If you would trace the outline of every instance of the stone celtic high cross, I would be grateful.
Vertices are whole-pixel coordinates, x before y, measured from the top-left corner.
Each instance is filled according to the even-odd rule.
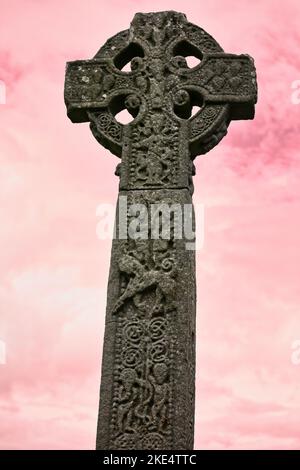
[[[175,219],[171,217],[170,237],[119,236],[121,231],[127,233],[132,216],[130,209],[131,204],[142,204],[148,208],[161,203],[185,206],[192,203],[194,158],[209,151],[224,137],[231,120],[252,119],[257,96],[255,67],[252,59],[247,55],[226,54],[215,40],[202,29],[188,22],[184,14],[170,11],[148,14],[136,13],[129,29],[118,33],[106,42],[93,59],[73,61],[67,64],[65,95],[68,117],[74,122],[89,122],[92,133],[100,143],[121,159],[116,172],[120,179],[120,189],[116,220],[116,235],[113,241],[108,289],[97,440],[97,449],[192,449],[194,432],[195,344],[196,285],[195,280],[195,255],[193,250],[188,250],[186,237],[175,237]],[[134,119],[124,126],[114,117],[123,109],[127,109]],[[119,210],[121,196],[126,197],[129,209],[124,222]],[[194,68],[188,66],[187,56],[195,56],[199,62]],[[131,71],[122,70],[130,61]],[[199,107],[198,112],[192,113],[193,107]]]

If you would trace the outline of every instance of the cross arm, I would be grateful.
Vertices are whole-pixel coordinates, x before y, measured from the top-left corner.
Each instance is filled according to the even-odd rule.
[[[137,88],[134,81],[135,73],[124,73],[116,68],[111,60],[107,59],[92,59],[90,60],[78,60],[67,63],[66,70],[64,96],[67,109],[67,114],[72,122],[84,122],[89,121],[89,112],[111,106],[111,102],[114,96],[118,96],[123,93],[124,95],[134,93]],[[112,113],[118,112],[118,109],[111,109]]]
[[[84,122],[88,121],[87,111],[92,109],[101,107],[105,102],[105,98],[102,93],[103,79],[106,67],[105,61],[101,60],[77,60],[72,62],[68,62],[66,68],[64,95],[65,103],[67,107],[67,114],[72,122]]]
[[[221,103],[230,105],[230,119],[253,119],[254,115],[254,108],[257,101],[257,88],[255,67],[253,59],[248,55],[238,55],[222,53],[211,53],[203,55],[203,59],[199,65],[193,69],[181,68],[178,74],[180,78],[180,87],[198,90],[203,97],[206,103]]]

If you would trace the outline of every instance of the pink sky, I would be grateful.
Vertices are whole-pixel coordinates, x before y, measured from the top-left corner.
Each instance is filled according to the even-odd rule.
[[[0,105],[1,250],[0,321],[0,339],[6,343],[7,363],[0,366],[0,449],[93,449],[95,441],[102,342],[111,241],[99,241],[96,235],[96,209],[99,203],[115,203],[119,182],[113,173],[118,159],[101,147],[92,136],[87,125],[74,125],[67,119],[63,97],[65,62],[69,60],[91,58],[107,38],[128,27],[135,12],[172,9],[185,12],[189,19],[213,35],[227,52],[248,53],[255,58],[258,73],[259,99],[255,121],[232,122],[227,137],[207,157],[197,157],[194,201],[205,205],[205,245],[197,255],[198,305],[197,318],[197,396],[195,438],[195,449],[300,449],[300,367],[291,363],[291,343],[300,337],[300,217],[300,105],[291,104],[292,82],[300,78],[299,34],[300,4],[298,0],[266,0],[158,1],[0,0],[0,79],[7,85],[7,105]]]

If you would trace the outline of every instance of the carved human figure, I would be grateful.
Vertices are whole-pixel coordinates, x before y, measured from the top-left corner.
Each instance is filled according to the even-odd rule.
[[[164,432],[165,425],[167,417],[167,406],[169,390],[169,384],[167,383],[168,373],[168,366],[164,363],[158,363],[153,366],[153,374],[149,378],[152,384],[153,388],[153,404],[151,410],[152,419],[158,431]]]
[[[134,432],[134,430],[131,426],[132,424],[134,404],[136,399],[138,395],[138,389],[134,386],[137,378],[136,371],[133,369],[124,369],[121,373],[120,377],[121,385],[119,391],[118,404],[119,402],[118,412],[117,425],[119,433],[127,431],[128,432]]]
[[[118,409],[117,422],[118,433],[127,432],[132,433],[136,432],[135,421],[135,417],[141,417],[137,410],[145,407],[150,400],[151,395],[149,391],[149,385],[146,381],[139,378],[135,369],[126,368],[121,371],[120,378],[121,386],[119,389],[119,394],[118,401],[119,405]],[[148,393],[148,398],[147,396],[140,405],[140,401],[142,394],[142,389],[145,388]]]

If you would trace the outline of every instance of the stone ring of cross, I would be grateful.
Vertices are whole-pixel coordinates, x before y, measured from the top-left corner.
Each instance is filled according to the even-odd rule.
[[[69,117],[74,122],[90,121],[92,131],[97,140],[117,156],[121,156],[128,126],[133,132],[152,112],[164,112],[178,129],[187,127],[190,157],[205,153],[217,144],[226,133],[230,120],[243,119],[252,119],[257,96],[255,68],[251,57],[247,55],[226,54],[217,42],[201,28],[188,22],[183,14],[173,12],[164,28],[155,30],[151,26],[151,17],[147,22],[147,14],[136,14],[130,29],[117,34],[107,41],[93,59],[70,62],[67,65],[65,96]],[[126,125],[121,124],[114,116],[126,108],[134,120]],[[198,62],[195,66],[189,67],[187,58],[193,56]],[[123,68],[130,63],[129,71]],[[193,108],[197,110],[193,115]]]

